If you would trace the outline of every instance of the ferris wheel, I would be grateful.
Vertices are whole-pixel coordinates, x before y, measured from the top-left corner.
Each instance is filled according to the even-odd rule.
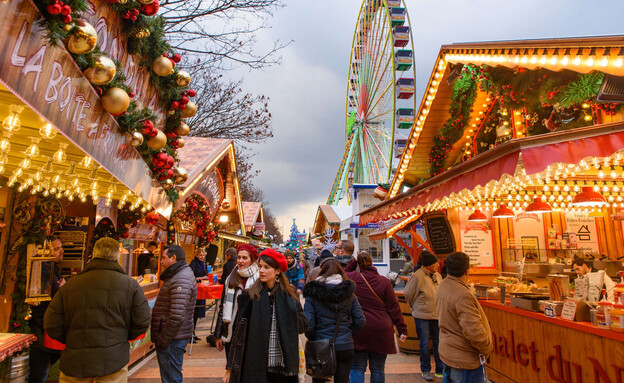
[[[348,77],[345,122],[345,151],[328,199],[328,204],[335,205],[346,195],[351,184],[374,184],[388,182],[394,171],[393,160],[401,155],[406,143],[406,137],[414,122],[415,102],[415,68],[413,54],[413,41],[407,8],[401,0],[364,0],[360,9],[352,45]]]

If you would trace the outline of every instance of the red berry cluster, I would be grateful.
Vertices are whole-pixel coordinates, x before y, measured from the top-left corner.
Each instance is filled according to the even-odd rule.
[[[158,131],[151,120],[143,120],[142,123],[141,133],[145,136],[151,137],[155,137],[158,133]]]
[[[165,179],[169,179],[173,178],[174,174],[172,169],[175,163],[175,159],[171,156],[163,152],[155,154],[152,158],[152,164],[155,170],[158,171],[158,180],[161,181]]]
[[[619,104],[615,103],[604,103],[602,104],[596,104],[596,109],[598,110],[602,110],[606,115],[613,116],[615,115],[619,106]]]
[[[52,15],[61,15],[61,20],[66,24],[70,23],[72,20],[71,14],[72,10],[70,6],[66,4],[59,0],[53,0],[55,1],[47,6],[47,12]]]
[[[123,14],[123,18],[133,21],[136,21],[139,14],[139,9],[133,9],[127,11]]]
[[[195,97],[196,93],[195,91],[191,89],[191,90],[181,92],[181,96],[179,100],[171,102],[170,109],[174,110],[178,109],[179,110],[183,110],[188,102],[189,102],[189,97]]]

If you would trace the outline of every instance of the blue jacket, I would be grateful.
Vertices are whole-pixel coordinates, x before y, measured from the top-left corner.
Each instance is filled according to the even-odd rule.
[[[293,265],[294,266],[289,266],[288,270],[284,274],[290,284],[295,287],[295,292],[297,289],[302,290],[304,289],[305,275],[302,267],[296,260]]]
[[[346,280],[337,285],[332,285],[314,281],[309,282],[304,288],[303,293],[305,300],[304,312],[308,320],[308,327],[306,333],[306,337],[311,340],[332,339],[335,330],[340,308],[344,309],[335,344],[336,351],[354,349],[353,336],[365,325],[365,319],[359,303],[354,294],[356,285],[350,280]]]

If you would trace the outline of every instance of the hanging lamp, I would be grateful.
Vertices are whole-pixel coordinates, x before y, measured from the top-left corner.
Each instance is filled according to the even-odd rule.
[[[493,212],[493,218],[513,218],[515,213],[504,204],[501,204],[499,208]]]
[[[607,202],[604,196],[599,193],[594,191],[592,187],[583,187],[581,192],[577,193],[573,199],[571,203],[572,206],[583,207],[599,207],[605,205]]]
[[[552,207],[547,203],[543,201],[542,202],[542,198],[536,197],[533,202],[530,203],[527,207],[525,211],[528,213],[548,213],[552,211]]]
[[[471,222],[481,222],[488,221],[488,219],[486,215],[482,213],[479,209],[477,209],[468,217],[468,221]]]

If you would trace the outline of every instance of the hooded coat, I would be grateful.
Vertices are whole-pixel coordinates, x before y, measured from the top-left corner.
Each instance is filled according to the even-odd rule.
[[[354,294],[356,285],[350,280],[346,280],[336,285],[327,284],[315,280],[310,282],[304,287],[303,294],[305,298],[304,312],[308,320],[308,328],[305,335],[309,340],[332,339],[337,322],[340,309],[344,309],[335,343],[336,352],[354,349],[353,335],[364,327],[365,319],[359,303]]]
[[[72,278],[58,291],[45,314],[44,321],[45,330],[50,337],[66,345],[66,349],[61,354],[60,369],[65,374],[72,377],[82,378],[106,376],[122,369],[129,361],[129,340],[134,340],[147,331],[150,321],[150,310],[144,294],[137,281],[128,276],[117,262],[96,258],[87,264],[80,274]]]

